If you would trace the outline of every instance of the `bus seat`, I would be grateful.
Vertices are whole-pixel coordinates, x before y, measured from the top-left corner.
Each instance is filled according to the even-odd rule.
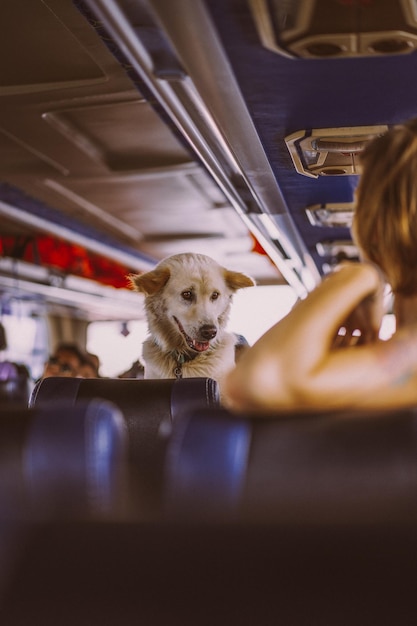
[[[167,450],[165,475],[167,512],[174,517],[202,520],[214,518],[261,523],[308,524],[411,523],[417,522],[417,410],[411,409],[380,413],[359,411],[350,413],[280,416],[273,418],[238,417],[223,410],[195,411],[185,420],[175,426]]]
[[[278,526],[185,524],[161,525],[94,523],[44,525],[27,539],[25,548],[9,574],[0,602],[0,623],[4,626],[82,626],[143,624],[149,626],[232,626],[270,626],[274,624],[289,626],[413,626],[415,618],[415,589],[417,554],[415,527],[394,528],[366,526],[359,528]]]
[[[164,379],[159,380],[127,379],[92,379],[52,377],[39,381],[33,391],[29,406],[48,406],[57,402],[64,402],[71,406],[93,398],[101,398],[112,402],[120,408],[126,423],[128,436],[129,473],[132,515],[152,515],[159,513],[166,445],[171,433],[172,424],[177,422],[193,408],[214,408],[219,406],[219,387],[215,380],[206,378]]]
[[[31,407],[49,405],[58,402],[73,406],[80,402],[96,398],[100,398],[111,401],[119,407],[126,421],[131,441],[147,439],[150,446],[151,440],[159,433],[169,431],[171,424],[195,407],[202,408],[214,408],[219,406],[219,389],[216,381],[208,378],[169,379],[153,380],[131,379],[91,379],[59,377],[50,377],[39,381],[32,392],[29,404]]]
[[[0,364],[0,406],[13,405],[19,405],[27,408],[30,395],[30,377],[28,372],[24,366],[18,365],[9,361],[2,361]]]
[[[127,464],[126,445],[126,428],[119,409],[109,402],[93,400],[71,407],[60,404],[48,407],[0,409],[0,522],[11,520],[38,520],[74,517],[89,518],[116,517],[123,514],[124,497],[123,490]]]

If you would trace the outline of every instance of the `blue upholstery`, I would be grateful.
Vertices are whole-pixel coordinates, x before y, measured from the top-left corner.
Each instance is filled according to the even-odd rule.
[[[232,419],[220,412],[200,411],[197,418],[191,417],[176,426],[169,445],[166,462],[166,472],[168,483],[167,496],[172,502],[168,503],[168,509],[171,505],[187,516],[190,506],[195,513],[201,512],[204,517],[211,514],[226,513],[231,517],[238,511],[239,499],[244,485],[250,447],[251,431],[249,423],[242,420]]]
[[[175,427],[167,452],[166,476],[168,509],[171,514],[189,519],[227,519],[266,523],[331,524],[417,521],[417,411],[410,409],[388,413],[341,413],[333,415],[310,415],[277,416],[269,418],[238,417],[223,410],[195,411],[186,422]]]
[[[159,514],[160,500],[163,487],[163,472],[166,449],[173,423],[182,422],[182,417],[195,408],[207,409],[219,407],[219,391],[217,381],[205,378],[167,379],[158,380],[116,379],[92,379],[51,377],[39,381],[32,394],[30,403],[32,407],[50,406],[58,402],[64,402],[70,406],[96,398],[101,398],[112,402],[120,408],[127,426],[128,438],[129,478],[130,508],[133,516],[154,515]]]
[[[46,408],[0,410],[0,520],[17,518],[28,519],[41,519],[58,516],[73,517],[118,515],[123,502],[123,489],[127,459],[126,450],[126,428],[119,410],[111,403],[98,400],[94,400],[74,407],[58,405]]]

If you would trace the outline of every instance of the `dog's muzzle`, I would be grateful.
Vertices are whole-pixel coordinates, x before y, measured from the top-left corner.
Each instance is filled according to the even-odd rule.
[[[192,339],[185,331],[182,325],[178,319],[174,316],[175,321],[189,348],[198,352],[203,352],[207,350],[210,346],[210,340],[214,338],[217,334],[217,330],[215,326],[209,324],[203,325],[200,329],[200,336],[207,341],[201,341]]]

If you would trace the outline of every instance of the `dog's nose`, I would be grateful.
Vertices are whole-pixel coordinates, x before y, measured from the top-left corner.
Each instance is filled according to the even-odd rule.
[[[217,333],[217,328],[213,325],[212,325],[207,324],[200,327],[200,333],[201,337],[207,340],[213,339],[216,335]]]

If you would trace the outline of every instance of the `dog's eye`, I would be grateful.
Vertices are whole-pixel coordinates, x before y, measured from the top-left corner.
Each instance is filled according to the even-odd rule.
[[[220,297],[220,293],[216,291],[212,293],[211,298],[212,300],[216,300]]]
[[[183,299],[188,301],[192,300],[193,295],[191,290],[186,290],[181,293],[181,295]]]

